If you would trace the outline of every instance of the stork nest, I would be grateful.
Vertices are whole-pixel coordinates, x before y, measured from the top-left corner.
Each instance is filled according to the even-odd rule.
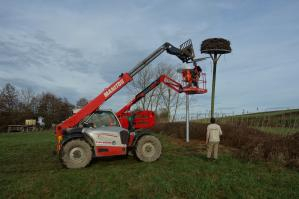
[[[201,45],[201,53],[212,54],[223,54],[230,53],[232,49],[231,49],[230,45],[230,41],[227,40],[222,38],[211,38],[203,41]]]

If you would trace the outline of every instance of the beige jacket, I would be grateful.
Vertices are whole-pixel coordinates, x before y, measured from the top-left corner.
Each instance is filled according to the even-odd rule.
[[[220,142],[220,137],[222,134],[222,132],[220,126],[217,124],[209,124],[207,128],[207,141],[212,142]]]

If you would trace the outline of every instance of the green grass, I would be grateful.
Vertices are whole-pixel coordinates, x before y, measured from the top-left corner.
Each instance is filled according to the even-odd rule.
[[[0,135],[0,198],[193,198],[299,198],[299,173],[273,164],[259,162],[251,163],[237,159],[228,154],[222,154],[218,162],[210,162],[206,160],[204,154],[199,154],[191,147],[182,147],[174,144],[165,136],[160,136],[164,149],[162,157],[157,162],[151,163],[139,162],[132,157],[124,158],[98,159],[93,161],[88,168],[76,170],[69,170],[62,167],[56,156],[52,154],[54,147],[54,134],[49,133],[16,133]]]

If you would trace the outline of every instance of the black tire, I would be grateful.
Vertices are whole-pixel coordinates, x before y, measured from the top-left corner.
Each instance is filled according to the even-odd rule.
[[[91,161],[92,157],[92,152],[91,147],[85,140],[81,139],[75,139],[70,141],[63,145],[63,147],[61,150],[61,160],[65,167],[72,169],[83,168],[87,166]]]
[[[137,142],[135,149],[135,153],[137,158],[141,161],[148,162],[152,162],[158,160],[161,155],[162,151],[162,147],[160,141],[155,136],[149,135],[144,135],[146,136],[142,136]]]

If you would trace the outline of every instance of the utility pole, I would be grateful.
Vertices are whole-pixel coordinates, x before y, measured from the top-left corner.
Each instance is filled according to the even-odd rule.
[[[217,59],[217,55],[216,53],[213,55],[214,56],[210,55],[213,61],[213,73],[212,86],[212,90],[211,105],[211,118],[214,118],[214,110],[215,94],[216,78],[216,72],[217,66],[217,62],[220,57],[220,55]]]
[[[202,42],[201,47],[201,53],[209,54],[213,62],[213,72],[212,87],[211,106],[211,118],[215,117],[214,116],[214,112],[215,108],[214,106],[215,102],[215,97],[216,79],[216,75],[217,63],[222,54],[226,54],[231,52],[230,42],[227,40],[220,38],[210,38],[212,39],[207,39]]]
[[[188,144],[189,140],[189,96],[186,92],[186,141]]]

